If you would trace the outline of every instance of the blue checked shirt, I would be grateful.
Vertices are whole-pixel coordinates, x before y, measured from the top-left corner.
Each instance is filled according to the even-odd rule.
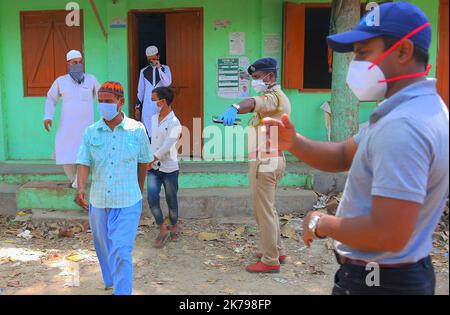
[[[151,150],[150,143],[143,124],[128,118],[124,114],[124,119],[121,124],[117,126],[113,132],[102,119],[85,129],[84,138],[79,150],[76,164],[89,166],[92,174],[92,182],[90,194],[90,202],[95,208],[113,209],[130,207],[134,205],[142,199],[142,195],[138,181],[138,163],[143,164],[153,162],[153,156]]]

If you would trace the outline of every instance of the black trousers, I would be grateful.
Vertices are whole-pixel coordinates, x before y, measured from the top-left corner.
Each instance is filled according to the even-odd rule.
[[[427,257],[416,263],[406,266],[391,268],[379,268],[379,286],[373,286],[375,277],[374,269],[366,270],[365,266],[349,265],[341,265],[335,276],[335,284],[332,293],[334,295],[435,295],[436,280],[431,258]]]

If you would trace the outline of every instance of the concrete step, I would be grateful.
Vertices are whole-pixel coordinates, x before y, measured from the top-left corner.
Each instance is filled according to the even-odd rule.
[[[17,210],[38,209],[47,209],[70,210],[84,210],[74,202],[76,190],[70,187],[68,182],[37,181],[30,182],[20,187],[16,195],[17,205]]]
[[[0,214],[3,215],[13,215],[17,212],[16,199],[16,194],[12,193],[0,193]]]
[[[181,163],[180,178],[180,187],[187,188],[232,187],[248,187],[248,167],[247,163],[218,163],[214,162],[206,163],[185,162],[187,163]],[[321,193],[328,193],[334,191],[343,191],[347,177],[346,173],[337,174],[325,173],[315,170],[308,166],[300,162],[296,162],[288,161],[285,175],[279,187],[301,187],[307,189],[312,189]],[[0,164],[0,193],[15,193],[21,185],[35,181],[67,181],[61,166],[53,165]]]
[[[7,215],[13,215],[17,212],[16,199],[16,194],[20,187],[20,185],[8,184],[1,184],[0,182],[0,214]]]
[[[218,163],[220,162],[182,162],[180,165],[180,187],[187,188],[231,187],[248,187],[248,163],[242,162]],[[29,182],[46,181],[52,181],[57,182],[68,180],[65,175],[61,166],[53,165],[33,165],[11,164],[0,164],[0,184],[17,185],[23,185]],[[302,187],[308,189],[313,189],[313,184],[314,172],[311,168],[300,162],[288,162],[285,175],[280,185],[282,187]]]
[[[220,217],[243,216],[252,216],[250,191],[248,189],[234,188],[215,187],[213,188],[185,188],[180,190],[179,195],[179,199],[180,217],[186,219],[215,218]],[[34,182],[28,183],[20,188],[17,194],[17,206],[18,210],[33,210],[36,214],[38,209],[45,213],[49,213],[53,210],[75,212],[80,212],[83,210],[74,202],[75,190],[68,187],[67,183],[63,182],[47,182]],[[281,188],[277,191],[276,208],[281,213],[286,213],[299,212],[304,213],[311,209],[317,198],[316,194],[313,191],[287,187]],[[164,191],[161,194],[161,204],[163,209],[167,214],[167,209],[165,200]],[[144,214],[150,215],[146,196],[144,196]]]

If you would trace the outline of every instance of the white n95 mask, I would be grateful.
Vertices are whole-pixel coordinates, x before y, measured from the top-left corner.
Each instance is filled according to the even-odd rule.
[[[267,90],[267,84],[262,80],[253,80],[252,82],[252,86],[256,93],[261,93]]]
[[[358,99],[361,101],[373,101],[382,100],[385,98],[387,91],[387,85],[385,75],[379,67],[368,61],[356,61],[351,61],[347,77],[347,83],[350,88]]]
[[[264,80],[265,78],[269,76],[269,74],[268,74],[261,79],[256,80],[252,80],[252,86],[256,93],[261,93],[267,90],[268,88],[269,83],[268,85]]]

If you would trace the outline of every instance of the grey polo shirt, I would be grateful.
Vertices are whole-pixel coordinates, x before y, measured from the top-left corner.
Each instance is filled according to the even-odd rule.
[[[409,263],[416,262],[429,255],[432,248],[432,235],[441,217],[449,191],[449,111],[437,92],[435,79],[415,83],[403,89],[379,105],[370,118],[370,124],[354,137],[358,149],[350,170],[343,197],[337,213],[338,217],[350,218],[370,215],[372,210],[372,197],[377,196],[409,201],[421,204],[419,216],[412,236],[405,248],[399,252],[379,252],[371,253],[358,250],[336,241],[335,247],[339,254],[354,259],[383,264]]]

